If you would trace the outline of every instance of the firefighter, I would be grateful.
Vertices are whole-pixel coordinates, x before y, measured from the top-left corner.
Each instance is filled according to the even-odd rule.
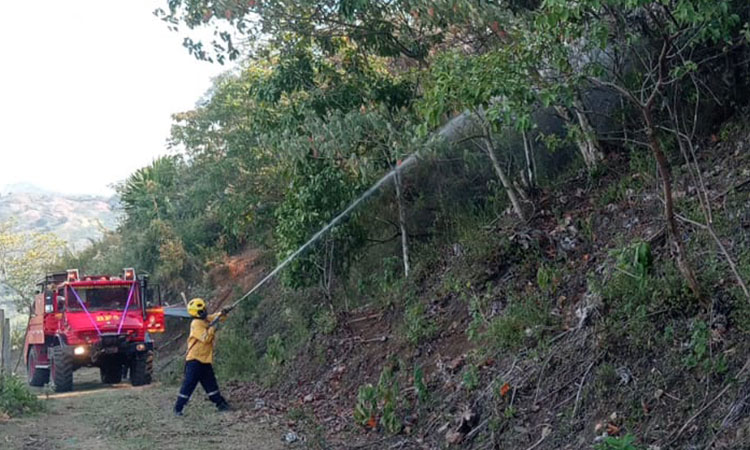
[[[225,320],[228,309],[224,309],[220,312],[208,315],[205,301],[200,298],[195,298],[188,303],[187,310],[189,314],[193,319],[191,323],[185,367],[185,377],[179,392],[174,409],[175,416],[183,416],[183,409],[189,400],[199,381],[209,398],[216,406],[219,411],[227,411],[230,407],[220,393],[212,365],[214,340],[216,328],[210,324],[218,318]]]

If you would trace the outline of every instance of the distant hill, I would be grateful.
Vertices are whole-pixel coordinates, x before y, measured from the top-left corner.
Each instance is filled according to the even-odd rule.
[[[117,224],[117,197],[109,197],[61,194],[47,191],[26,183],[21,183],[0,188],[0,221],[14,219],[21,231],[52,232],[67,242],[72,249],[79,250],[90,244],[90,240],[100,238],[104,231],[114,229]]]

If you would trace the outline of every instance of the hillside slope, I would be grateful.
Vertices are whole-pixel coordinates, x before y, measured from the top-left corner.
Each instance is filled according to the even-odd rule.
[[[674,154],[676,187],[684,240],[703,287],[702,299],[693,297],[678,272],[666,242],[657,182],[652,168],[637,151],[631,155],[610,155],[605,175],[591,180],[583,173],[539,194],[537,215],[524,225],[505,217],[433,250],[434,258],[418,266],[409,280],[386,280],[357,300],[350,292],[338,293],[337,301],[363,302],[367,305],[323,320],[318,314],[309,325],[299,321],[292,305],[326,303],[320,290],[294,294],[275,284],[256,303],[243,307],[244,322],[230,323],[217,357],[220,372],[235,368],[255,382],[234,382],[229,389],[233,401],[262,416],[271,415],[308,435],[311,448],[528,448],[543,449],[748,448],[750,412],[747,408],[750,352],[745,336],[750,329],[750,306],[711,237],[688,222],[699,220],[697,191],[689,186],[687,170]],[[745,280],[750,276],[750,221],[750,159],[747,152],[750,130],[745,120],[727,125],[704,146],[697,159],[714,212],[714,226]],[[308,336],[298,348],[293,343],[296,335]]]

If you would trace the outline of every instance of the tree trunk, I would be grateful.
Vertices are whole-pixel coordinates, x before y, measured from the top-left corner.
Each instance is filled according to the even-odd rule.
[[[394,182],[397,202],[399,215],[399,223],[401,238],[403,260],[404,272],[404,276],[408,278],[410,271],[409,249],[407,229],[406,226],[405,211],[401,188],[401,179],[399,167],[396,166],[394,177]]]
[[[577,94],[573,103],[578,122],[582,132],[583,136],[579,143],[579,148],[587,161],[587,165],[592,169],[597,167],[600,162],[604,160],[604,156],[599,142],[596,136],[596,132],[585,112],[585,106],[580,98]]]
[[[657,138],[650,106],[647,105],[641,109],[644,118],[649,144],[657,162],[658,169],[663,182],[663,191],[665,206],[665,217],[669,234],[673,243],[679,269],[685,278],[691,290],[696,297],[701,298],[700,289],[695,274],[686,256],[684,247],[678,229],[674,212],[672,191],[671,184],[671,174],[667,160],[661,148],[660,143]]]
[[[499,163],[493,148],[492,142],[489,136],[485,136],[483,140],[485,146],[485,150],[491,161],[494,169],[502,184],[505,189],[511,203],[515,212],[521,220],[525,220],[525,216],[517,195],[515,189]]]
[[[320,272],[320,286],[327,300],[332,301],[332,295],[333,271],[334,251],[335,239],[331,238],[324,241],[323,248],[322,264],[316,264]]]
[[[536,179],[536,166],[533,153],[533,145],[526,131],[522,131],[522,136],[523,140],[524,150],[526,161],[526,175],[528,184],[527,188],[531,190],[535,189],[537,180]]]
[[[516,191],[513,185],[500,164],[494,151],[494,146],[492,140],[492,133],[490,124],[486,117],[484,110],[480,108],[475,113],[478,117],[484,135],[482,139],[484,146],[484,150],[490,159],[494,169],[504,188],[507,194],[515,212],[521,220],[526,220],[523,210]]]
[[[576,97],[574,101],[574,107],[576,118],[574,119],[566,108],[562,106],[556,106],[555,109],[565,122],[571,125],[577,124],[581,130],[581,136],[576,140],[576,144],[583,159],[589,173],[593,172],[604,158],[601,148],[594,129],[585,113],[584,105],[580,99]]]

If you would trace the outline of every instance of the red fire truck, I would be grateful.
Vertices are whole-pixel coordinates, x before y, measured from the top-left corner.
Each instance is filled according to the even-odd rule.
[[[47,274],[39,283],[30,317],[24,348],[29,385],[42,386],[52,380],[56,392],[70,391],[73,387],[73,372],[80,367],[88,366],[99,367],[102,383],[119,383],[128,370],[133,387],[151,383],[153,364],[153,347],[152,334],[164,332],[164,315],[157,289],[149,285],[147,275],[136,275],[135,269],[124,269],[122,276],[79,276],[78,270]]]

